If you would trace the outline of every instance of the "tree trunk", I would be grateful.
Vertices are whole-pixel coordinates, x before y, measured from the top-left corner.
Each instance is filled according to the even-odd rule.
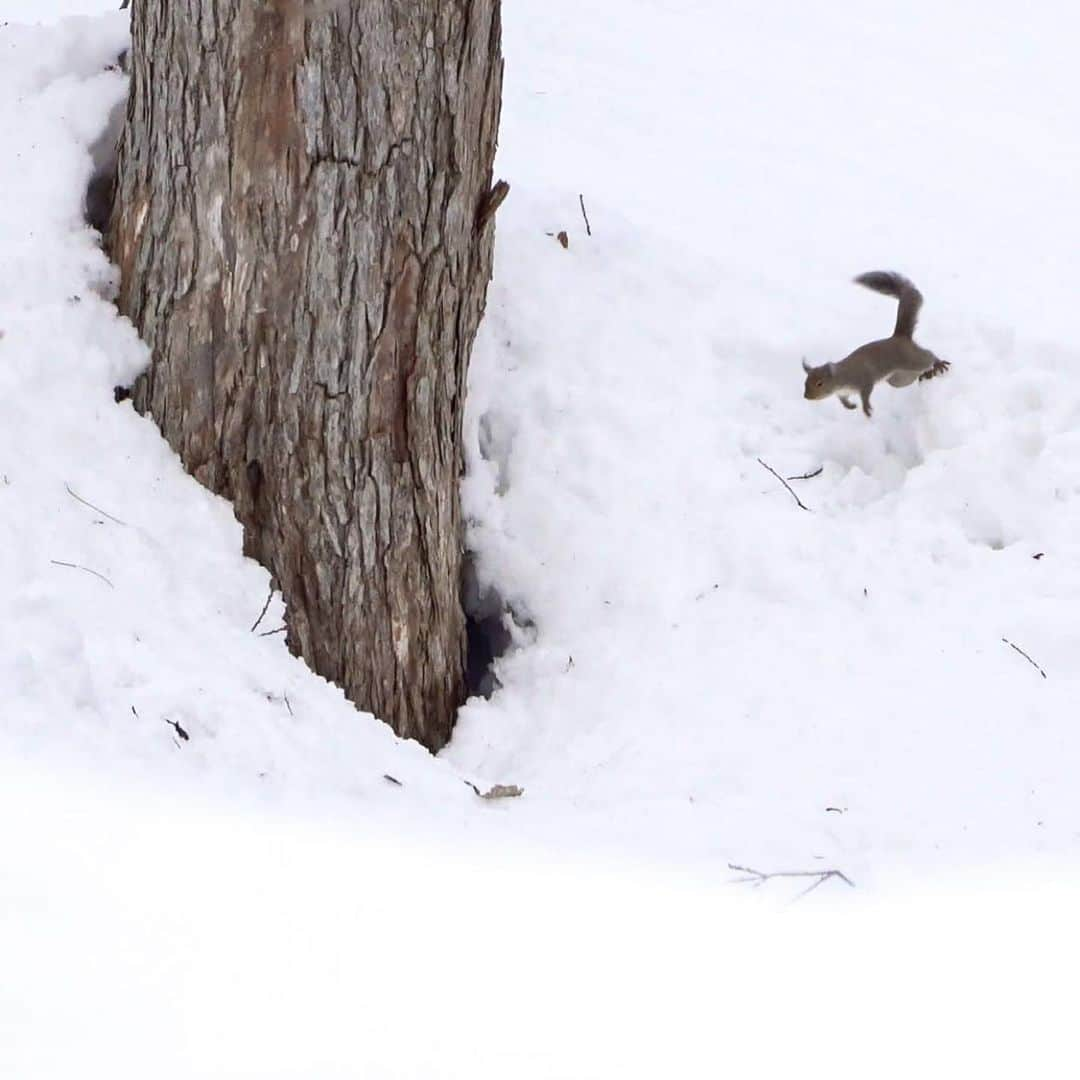
[[[110,240],[122,277],[120,305],[152,349],[152,365],[134,389],[136,407],[151,414],[190,472],[232,502],[245,530],[245,551],[269,568],[287,603],[288,642],[315,671],[343,687],[349,699],[435,750],[446,742],[464,692],[464,619],[459,595],[462,547],[458,485],[462,466],[462,412],[468,360],[491,273],[493,226],[483,208],[491,185],[501,92],[499,0],[141,0],[133,6],[132,84]]]

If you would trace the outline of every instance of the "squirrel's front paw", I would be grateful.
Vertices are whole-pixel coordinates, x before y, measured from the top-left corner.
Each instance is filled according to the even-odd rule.
[[[937,360],[930,369],[921,374],[919,378],[922,381],[930,379],[936,376],[947,372],[951,365],[948,361]]]

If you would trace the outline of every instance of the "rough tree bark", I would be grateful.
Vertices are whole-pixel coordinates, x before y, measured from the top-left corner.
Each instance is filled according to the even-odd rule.
[[[501,96],[500,0],[142,0],[133,5],[132,82],[109,244],[121,271],[120,305],[152,348],[152,365],[134,389],[136,407],[151,414],[190,472],[232,502],[245,531],[245,551],[269,568],[287,603],[289,646],[357,703],[433,749],[445,743],[463,695],[464,621],[459,594],[462,547],[458,486],[462,463],[462,411],[468,358],[491,274],[493,229],[488,207]]]

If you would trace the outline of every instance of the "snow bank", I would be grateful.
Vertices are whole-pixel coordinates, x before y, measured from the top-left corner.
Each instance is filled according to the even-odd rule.
[[[523,0],[506,8],[507,89],[500,166],[514,192],[500,212],[496,278],[473,365],[465,500],[481,571],[534,626],[498,667],[503,690],[466,708],[453,743],[437,763],[397,741],[287,655],[279,637],[251,633],[267,591],[266,573],[243,559],[231,510],[185,477],[152,426],[109,398],[145,361],[141,345],[106,301],[112,273],[79,216],[90,144],[124,86],[105,66],[123,43],[124,15],[44,31],[5,27],[0,94],[5,141],[0,272],[0,575],[11,614],[0,631],[0,678],[9,689],[4,737],[47,758],[73,749],[163,775],[196,775],[269,792],[327,793],[353,807],[408,806],[418,822],[475,823],[461,774],[524,785],[527,797],[482,818],[517,842],[660,859],[714,879],[733,861],[778,868],[838,865],[861,883],[934,866],[1075,852],[1076,727],[1078,391],[1070,277],[1080,107],[1061,82],[1074,14],[1032,10],[1029,29],[1015,27],[1003,2],[948,10],[920,2],[872,14],[848,2],[821,12],[778,0],[742,12],[697,2],[585,6]],[[872,267],[907,271],[928,297],[920,337],[955,366],[946,379],[876,395],[874,421],[801,398],[800,356],[821,363],[892,327],[893,305],[846,282]],[[407,780],[409,796],[394,803],[383,772]],[[804,512],[758,458],[795,482]],[[258,631],[279,627],[281,608],[272,604]]]
[[[800,1073],[824,1076],[1060,1072],[1071,999],[1054,974],[1071,969],[1077,805],[1078,390],[1072,297],[1079,107],[1069,85],[1076,14],[1034,4],[1018,25],[1008,5],[714,5],[691,0],[590,5],[518,0],[506,5],[507,85],[501,168],[514,190],[499,216],[497,274],[473,365],[465,500],[481,571],[532,625],[498,667],[502,690],[465,708],[454,742],[438,760],[398,741],[253,627],[266,600],[267,574],[244,558],[231,509],[185,476],[153,427],[110,396],[146,362],[142,345],[108,302],[114,274],[80,216],[92,142],[125,88],[109,64],[124,43],[125,16],[0,31],[0,521],[0,822],[0,1075],[18,1077],[451,1077],[510,1072],[521,1078]],[[912,275],[928,297],[921,339],[955,366],[946,379],[876,396],[875,420],[802,400],[799,358],[832,359],[892,326],[892,305],[845,283],[857,271],[895,267]],[[786,914],[699,882],[731,879],[730,861],[763,871],[843,869],[858,888],[832,878]],[[1006,866],[955,891],[926,891],[928,871],[993,860]],[[106,6],[102,0],[7,0],[4,17],[45,17]],[[524,799],[481,804],[460,780],[470,774],[524,785]],[[787,901],[805,881],[784,878],[751,895]],[[625,857],[667,862],[678,874],[626,869]],[[757,459],[792,479],[805,511]],[[281,625],[276,601],[256,629]]]
[[[515,187],[500,215],[497,273],[470,383],[474,453],[465,492],[481,569],[536,624],[535,642],[502,660],[497,698],[468,705],[447,756],[462,767],[516,778],[539,800],[570,809],[579,824],[632,848],[706,864],[763,852],[778,863],[837,862],[860,874],[1077,850],[1080,549],[1080,387],[1071,263],[1078,245],[1074,190],[1080,174],[1080,98],[1062,92],[1072,14],[1035,7],[1028,28],[1017,28],[1011,5],[904,5],[886,10],[773,2],[747,9],[628,2],[614,23],[603,6],[516,4],[507,15],[507,91],[500,171]],[[873,422],[836,404],[802,401],[801,356],[820,364],[892,329],[895,304],[848,283],[855,272],[879,268],[907,271],[927,295],[918,338],[955,366],[947,377],[903,391],[878,389]],[[822,472],[792,485],[811,512],[803,511],[758,459],[785,476]],[[568,251],[548,234],[568,230]],[[1046,678],[1003,638],[1030,654]]]
[[[5,154],[0,164],[0,413],[0,591],[7,607],[0,625],[0,684],[4,689],[3,741],[44,759],[74,755],[112,770],[128,761],[136,770],[303,796],[327,792],[347,799],[394,805],[385,772],[410,785],[409,806],[423,806],[426,792],[447,815],[476,796],[416,745],[399,743],[382,723],[355,711],[342,695],[289,655],[279,633],[283,609],[276,598],[253,631],[268,594],[268,574],[241,554],[241,532],[229,506],[188,478],[152,423],[113,401],[113,386],[128,384],[146,362],[145,349],[110,302],[115,278],[94,234],[82,221],[82,199],[91,168],[89,149],[126,87],[119,72],[106,70],[126,43],[126,14],[67,22],[53,30],[8,26],[0,30],[0,128]]]

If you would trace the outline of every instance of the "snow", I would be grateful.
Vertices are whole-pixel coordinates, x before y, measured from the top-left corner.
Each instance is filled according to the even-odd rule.
[[[1080,415],[1073,291],[1080,114],[1071,55],[1080,15],[1066,5],[985,3],[866,5],[623,0],[617,5],[513,0],[504,11],[507,64],[499,169],[513,189],[499,213],[496,271],[471,370],[464,501],[481,574],[518,612],[517,646],[498,662],[499,691],[464,707],[452,744],[436,758],[397,738],[286,652],[276,598],[252,631],[267,598],[267,573],[243,557],[232,509],[187,478],[153,426],[111,396],[147,362],[144,347],[109,302],[115,276],[81,217],[92,144],[126,87],[110,65],[126,40],[127,17],[102,0],[6,0],[2,19],[63,23],[0,29],[0,589],[7,603],[0,636],[0,1074],[7,1076],[313,1077],[712,1075],[722,1068],[845,1075],[1056,1070],[1069,996],[1058,984],[1076,892]],[[895,305],[849,283],[869,268],[905,271],[927,296],[918,339],[954,365],[947,376],[900,391],[878,389],[873,419],[801,398],[801,356],[819,364],[891,329]],[[729,862],[762,870],[844,871],[783,912],[813,878],[731,886]],[[525,797],[486,804],[466,784],[519,783]],[[760,462],[791,479],[805,511]]]
[[[126,40],[125,16],[77,22],[66,34],[8,27],[4,32],[0,98],[8,157],[4,180],[4,256],[0,264],[0,501],[0,563],[10,615],[0,627],[0,683],[9,689],[4,735],[33,753],[76,752],[118,762],[141,760],[150,768],[222,775],[244,774],[262,789],[329,790],[354,796],[385,785],[383,772],[428,788],[439,806],[464,804],[469,789],[415,745],[400,744],[382,724],[361,721],[342,695],[288,655],[277,629],[283,621],[280,600],[272,602],[255,634],[251,632],[268,596],[268,574],[241,555],[241,532],[228,505],[191,482],[152,425],[112,401],[112,387],[127,384],[145,362],[145,349],[108,300],[113,275],[92,232],[81,225],[81,199],[90,168],[87,150],[109,110],[125,91],[123,77],[106,69]],[[179,748],[169,721],[180,725],[191,738]],[[33,55],[34,65],[17,64],[19,55]]]
[[[885,10],[769,2],[723,19],[710,4],[622,4],[616,33],[602,8],[554,3],[549,19],[507,23],[507,89],[499,171],[516,184],[500,215],[496,277],[472,373],[472,470],[464,490],[483,571],[537,627],[536,642],[501,661],[502,692],[491,702],[469,704],[445,758],[484,777],[512,773],[530,792],[559,796],[595,831],[702,866],[765,850],[781,865],[819,857],[872,878],[1044,854],[1075,855],[1077,844],[1077,567],[1080,392],[1071,277],[1064,269],[1080,242],[1074,211],[1080,106],[1065,90],[1071,9],[1031,18],[1042,31],[1013,30],[1011,5],[905,5]],[[801,357],[818,364],[892,331],[896,304],[850,284],[856,271],[895,268],[912,276],[927,297],[918,339],[954,365],[949,376],[902,391],[878,389],[872,423],[832,402],[803,401]],[[804,512],[758,459],[788,477],[824,470],[792,485],[811,512]],[[1048,673],[1046,679],[1003,639],[1023,649]],[[545,234],[567,229],[567,251]]]
[[[1054,937],[1076,911],[1072,895],[1043,897],[1042,918],[1017,935],[1006,932],[1030,907],[998,891],[976,906],[960,894],[915,895],[884,909],[868,900],[842,909],[790,907],[784,916],[654,878],[600,876],[578,868],[560,875],[530,859],[450,858],[445,851],[412,847],[369,827],[226,810],[150,795],[139,799],[139,814],[82,778],[12,774],[0,763],[0,812],[34,824],[5,837],[0,876],[0,1071],[10,1077],[193,1080],[461,1077],[510,1074],[524,1078],[705,1077],[726,1069],[758,1075],[906,1077],[920,1071],[977,1075],[1058,1074],[1073,1017],[1066,978],[1044,981],[1047,954],[1067,973],[1077,961],[1075,937]]]

